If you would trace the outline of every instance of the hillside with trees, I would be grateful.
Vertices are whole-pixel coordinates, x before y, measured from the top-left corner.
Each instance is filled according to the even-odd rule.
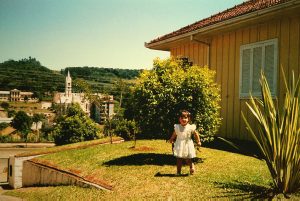
[[[64,76],[58,72],[53,71],[41,65],[41,63],[34,58],[29,57],[28,59],[22,59],[18,61],[10,60],[0,63],[0,90],[11,90],[15,88],[24,91],[30,91],[35,92],[38,96],[45,93],[45,92],[60,91],[64,90]]]
[[[104,92],[109,93],[112,91],[113,84],[118,80],[122,79],[129,80],[133,79],[139,75],[140,70],[123,69],[112,68],[86,67],[68,67],[59,71],[51,70],[44,66],[42,66],[40,62],[34,58],[30,57],[18,61],[10,60],[0,63],[0,90],[5,90],[18,89],[24,91],[31,91],[35,93],[39,97],[45,96],[45,94],[51,95],[52,92],[57,91],[64,91],[65,83],[65,76],[69,70],[73,81],[79,78],[84,80],[91,85],[93,90],[100,93]]]
[[[116,82],[121,79],[126,80],[131,80],[137,78],[141,71],[142,70],[132,69],[128,69],[110,68],[88,67],[84,66],[86,67],[68,67],[64,69],[61,70],[61,74],[62,74],[66,75],[69,70],[73,80],[78,79],[82,79],[86,81],[87,83],[91,85],[94,92],[105,92],[113,94],[112,84]]]

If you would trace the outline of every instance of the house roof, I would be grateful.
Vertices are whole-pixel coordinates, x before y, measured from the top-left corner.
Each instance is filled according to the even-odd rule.
[[[191,32],[195,31],[208,26],[234,18],[250,13],[257,11],[287,2],[293,0],[249,0],[226,10],[211,16],[184,27],[180,29],[162,36],[150,41],[149,43],[146,43],[146,46],[169,39],[175,37]]]
[[[4,128],[6,129],[0,130],[0,135],[7,136],[5,135],[9,135],[16,131],[16,129],[10,126],[8,127]]]

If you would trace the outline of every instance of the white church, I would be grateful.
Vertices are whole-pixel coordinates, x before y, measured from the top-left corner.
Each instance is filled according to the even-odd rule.
[[[89,116],[91,115],[91,111],[92,105],[88,100],[84,98],[85,94],[83,93],[72,93],[72,79],[70,75],[70,74],[69,70],[65,81],[65,92],[59,92],[55,94],[54,95],[53,102],[57,104],[62,104],[67,105],[73,103],[78,103],[84,112]],[[100,111],[96,111],[96,114],[97,112],[99,117],[97,121],[99,123],[100,123],[106,120],[107,117],[112,117],[114,113],[114,109],[113,96],[109,94],[108,99],[109,100],[103,101],[102,109],[101,113]],[[93,95],[98,96],[101,98],[107,98],[107,96],[98,93]]]

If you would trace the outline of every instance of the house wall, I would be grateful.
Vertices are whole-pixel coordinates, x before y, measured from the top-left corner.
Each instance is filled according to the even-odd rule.
[[[279,105],[282,104],[285,91],[283,81],[283,76],[281,72],[281,66],[284,67],[286,77],[290,78],[292,69],[298,77],[300,70],[300,21],[300,15],[290,16],[286,16],[257,24],[241,27],[238,29],[210,36],[209,62],[208,59],[208,50],[207,45],[193,41],[171,48],[171,56],[182,56],[187,57],[195,64],[202,66],[209,64],[209,67],[217,72],[216,79],[221,88],[221,108],[222,124],[219,133],[223,137],[249,140],[250,136],[246,131],[245,125],[242,119],[241,110],[251,122],[249,123],[255,123],[246,106],[247,99],[240,99],[239,94],[240,59],[240,46],[246,44],[277,38],[278,40],[278,71],[277,96],[279,99]]]

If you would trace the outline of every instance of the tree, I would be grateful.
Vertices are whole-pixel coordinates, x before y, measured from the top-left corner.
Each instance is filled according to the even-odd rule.
[[[107,127],[110,129],[106,129],[110,138],[111,144],[112,142],[111,121],[112,120],[108,113],[105,111],[102,110],[106,109],[102,107],[103,105],[106,101],[110,101],[110,99],[109,95],[103,94],[102,93],[100,97],[97,93],[96,95],[92,93],[92,89],[90,85],[88,83],[81,79],[76,79],[75,82],[74,82],[77,89],[84,93],[84,99],[87,99],[93,106],[94,107],[93,110],[96,110],[105,115],[106,122],[105,123],[110,126]]]
[[[0,123],[0,131],[8,127],[9,125],[9,124],[5,122],[1,122],[3,123]]]
[[[16,115],[16,111],[14,110],[8,110],[7,113],[8,113],[8,117],[14,117]]]
[[[27,95],[25,95],[24,100],[26,103],[27,103],[29,99]]]
[[[1,102],[1,105],[0,105],[4,110],[8,110],[9,106],[9,103],[7,102]]]
[[[132,103],[134,111],[134,118],[139,125],[144,137],[149,138],[169,138],[173,129],[173,125],[178,122],[178,114],[180,110],[185,109],[190,111],[193,116],[193,123],[195,123],[200,132],[203,129],[200,133],[203,141],[208,141],[212,140],[219,127],[221,119],[219,113],[220,89],[214,81],[215,72],[206,67],[193,66],[187,60],[176,58],[170,58],[165,60],[158,59],[154,60],[153,70],[143,71],[133,89]]]
[[[62,116],[55,127],[54,128],[54,140],[57,145],[60,145],[73,143],[85,141],[92,140],[96,139],[100,137],[100,130],[97,126],[89,117],[85,115],[81,108],[79,104],[74,104],[70,106],[69,106],[67,110],[67,114]]]
[[[22,111],[18,111],[15,116],[11,123],[12,126],[16,129],[21,132],[23,140],[24,138],[25,140],[26,142],[27,140],[27,136],[30,131],[30,130],[32,123],[32,119],[25,113],[27,112]]]

